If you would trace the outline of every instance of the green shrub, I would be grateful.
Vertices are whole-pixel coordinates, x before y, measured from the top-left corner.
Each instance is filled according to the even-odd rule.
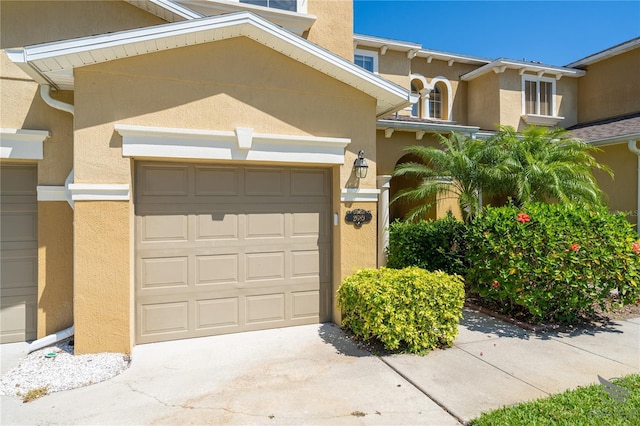
[[[609,214],[604,207],[587,207],[538,203],[531,203],[520,209],[513,206],[486,209],[486,213],[474,220],[467,238],[467,256],[470,266],[465,277],[469,291],[504,307],[506,313],[524,312],[533,322],[548,321],[573,324],[581,317],[594,314],[594,304],[605,310],[612,293],[617,295],[617,304],[635,303],[639,294],[640,268],[640,244],[636,243],[633,230],[622,214]]]
[[[464,275],[466,267],[464,259],[466,245],[465,241],[466,227],[464,223],[456,219],[451,214],[446,217],[433,221],[423,221],[418,223],[402,222],[394,222],[390,227],[390,239],[388,251],[388,260],[387,267],[397,269],[415,266],[431,271],[440,270],[450,274]]]
[[[377,269],[363,269],[343,281],[338,290],[338,303],[343,315],[343,325],[348,328],[357,336],[365,340],[372,338],[378,339],[388,350],[402,349],[412,353],[422,353],[440,346],[450,346],[456,337],[464,299],[464,284],[461,276],[449,275],[441,271],[431,272],[415,267],[397,270],[385,268]]]

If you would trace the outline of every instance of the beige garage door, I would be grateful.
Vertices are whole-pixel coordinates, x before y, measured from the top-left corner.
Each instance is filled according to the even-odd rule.
[[[36,192],[37,178],[35,165],[1,165],[0,170],[0,327],[0,343],[19,342],[36,338],[37,280],[37,197]]]
[[[326,169],[223,166],[171,163],[137,163],[136,168],[136,316],[137,342],[141,343],[322,322],[330,319],[330,173]]]

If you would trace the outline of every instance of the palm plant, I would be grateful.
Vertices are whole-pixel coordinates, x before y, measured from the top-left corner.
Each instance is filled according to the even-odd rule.
[[[438,134],[439,142],[442,148],[418,146],[408,146],[405,151],[419,158],[421,162],[409,162],[398,165],[392,175],[397,176],[408,176],[419,179],[419,183],[416,187],[399,190],[391,202],[400,202],[419,203],[408,212],[404,220],[413,221],[425,218],[430,210],[437,201],[449,198],[457,198],[465,222],[469,221],[481,211],[481,204],[479,196],[481,190],[491,188],[494,178],[501,175],[493,168],[497,165],[497,150],[487,147],[485,142],[453,132],[448,139]]]
[[[513,127],[503,126],[492,139],[490,145],[501,150],[503,154],[499,166],[494,170],[498,176],[497,190],[501,195],[511,197],[516,205],[522,205],[528,202],[537,201],[576,202],[589,205],[602,203],[603,195],[593,175],[593,169],[601,170],[613,176],[611,171],[608,167],[597,162],[592,153],[600,150],[577,139],[569,137],[565,129],[553,129],[531,126],[519,137]]]

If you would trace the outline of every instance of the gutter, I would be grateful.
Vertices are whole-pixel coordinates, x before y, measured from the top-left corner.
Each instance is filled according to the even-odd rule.
[[[637,146],[637,140],[632,139],[628,141],[628,149],[637,156],[637,197],[636,220],[636,230],[639,237],[640,237],[640,176],[640,150]]]
[[[73,335],[74,335],[74,325],[67,328],[31,342],[28,348],[28,353],[29,353],[60,341]],[[70,104],[60,101],[51,97],[51,86],[44,84],[40,84],[40,93],[41,97],[46,104],[53,108],[69,113],[74,117],[74,106]],[[67,200],[72,208],[74,207],[69,191],[69,184],[73,182],[73,168],[65,182],[65,189],[67,196]]]

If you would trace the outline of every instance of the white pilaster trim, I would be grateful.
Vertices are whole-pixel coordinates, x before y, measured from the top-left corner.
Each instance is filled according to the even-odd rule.
[[[54,186],[39,185],[37,188],[37,201],[67,201],[67,195],[65,186]]]
[[[330,164],[343,165],[345,148],[351,142],[351,138],[319,137],[313,136],[254,133],[252,128],[238,128],[234,131],[202,130],[137,126],[116,124],[115,129],[122,137],[122,157],[204,159],[297,163]],[[250,140],[249,133],[253,133]]]
[[[0,131],[0,158],[5,159],[38,160],[43,160],[43,143],[51,134],[47,131],[40,130],[18,129],[2,128]]]
[[[387,260],[386,252],[389,245],[389,233],[390,215],[389,211],[390,197],[390,183],[392,176],[390,175],[378,175],[376,180],[380,193],[378,208],[378,227],[377,231],[378,241],[377,247],[378,267],[386,266]]]
[[[346,188],[341,188],[341,202],[377,202],[380,190],[376,189],[347,188]]]
[[[78,184],[69,184],[68,187],[73,201],[126,201],[130,200],[130,184],[96,184],[80,183]]]

